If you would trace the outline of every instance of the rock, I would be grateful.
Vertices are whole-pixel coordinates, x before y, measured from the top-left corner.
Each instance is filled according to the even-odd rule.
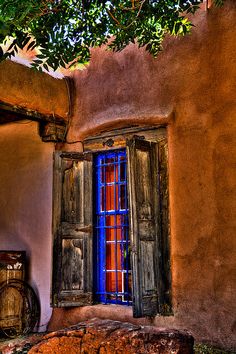
[[[143,354],[147,353],[184,354],[192,354],[194,340],[192,336],[186,331],[163,329],[151,326],[138,326],[128,323],[124,323],[117,321],[93,319],[76,325],[66,329],[50,333],[44,336],[41,341],[30,349],[29,354],[43,353],[48,354],[74,354],[78,353],[101,354]]]
[[[45,334],[37,333],[39,334],[24,335],[17,337],[13,339],[3,340],[5,341],[0,342],[0,353],[3,354],[8,354],[19,353],[21,354],[28,353],[29,348],[30,348],[41,340],[44,335]]]

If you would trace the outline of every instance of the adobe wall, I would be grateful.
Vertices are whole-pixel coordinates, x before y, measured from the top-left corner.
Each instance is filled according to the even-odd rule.
[[[195,18],[195,27],[191,36],[175,39],[167,39],[163,51],[156,60],[143,50],[138,50],[133,44],[122,52],[114,54],[101,49],[93,50],[91,63],[86,70],[74,72],[73,77],[76,81],[77,96],[76,109],[68,138],[71,141],[81,140],[102,130],[121,126],[126,127],[133,124],[144,125],[163,123],[167,125],[169,149],[169,177],[171,224],[171,256],[173,303],[174,316],[166,317],[156,317],[153,322],[156,326],[183,328],[190,330],[196,339],[231,348],[236,346],[235,298],[236,288],[235,257],[235,219],[236,207],[233,193],[235,189],[236,127],[236,105],[235,94],[236,54],[236,4],[234,0],[227,0],[223,9],[211,9],[207,12],[202,10]],[[54,329],[96,316],[104,318],[123,319],[133,322],[131,308],[99,305],[95,307],[54,311],[49,328]],[[67,148],[73,150],[73,144]]]
[[[8,60],[0,63],[0,101],[13,105],[15,105],[44,114],[52,115],[54,114],[68,119],[68,114],[70,109],[69,105],[68,90],[67,84],[65,80],[58,79],[54,78],[47,74],[34,71],[23,65]]]
[[[27,261],[27,280],[33,287],[40,300],[41,310],[41,317],[39,330],[45,330],[46,326],[51,314],[50,303],[51,259],[51,240],[52,186],[52,170],[54,145],[50,143],[44,144],[41,140],[38,134],[38,124],[34,122],[26,121],[23,122],[5,125],[0,125],[0,164],[1,168],[0,179],[0,245],[1,250],[22,250],[26,251]]]
[[[27,255],[28,280],[36,292],[40,300],[41,310],[41,317],[39,330],[44,330],[51,316],[50,299],[51,273],[51,253],[52,237],[51,232],[52,210],[52,172],[54,144],[42,142],[39,133],[38,123],[27,121],[21,121],[0,126],[0,210],[0,250],[25,250]],[[69,89],[65,80],[60,80],[43,73],[36,72],[22,65],[10,61],[0,62],[0,101],[13,106],[17,106],[48,115],[57,115],[67,119],[70,108]]]

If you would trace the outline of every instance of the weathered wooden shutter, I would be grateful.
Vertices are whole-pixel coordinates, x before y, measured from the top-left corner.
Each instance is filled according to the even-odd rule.
[[[133,285],[133,305],[134,317],[154,316],[161,311],[163,299],[162,258],[162,249],[160,191],[159,156],[159,150],[158,143],[151,142],[141,139],[134,139],[127,141],[128,169],[129,204],[130,212],[130,228],[131,250],[132,275]]]
[[[56,152],[54,156],[54,185],[53,218],[54,241],[53,250],[53,266],[52,305],[56,307],[69,306],[82,306],[92,304],[92,200],[92,155],[88,153],[70,153]]]
[[[160,278],[160,294],[159,301],[160,309],[159,307],[160,314],[167,315],[173,314],[172,309],[171,286],[171,276],[170,253],[170,234],[169,211],[169,199],[168,176],[168,148],[166,139],[163,139],[158,142],[158,150],[159,172],[159,183],[160,219],[160,229],[159,240],[160,254],[161,256],[159,260]]]

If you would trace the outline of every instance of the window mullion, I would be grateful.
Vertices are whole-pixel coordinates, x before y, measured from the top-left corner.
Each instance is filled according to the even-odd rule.
[[[115,215],[114,219],[115,237],[115,270],[116,288],[116,302],[118,299],[118,290],[119,292],[118,284],[118,280],[117,265],[118,267],[117,260],[117,255],[118,251],[117,246],[117,199],[118,201],[117,196],[116,190],[117,184],[116,178],[117,166],[115,163],[114,168],[114,205]]]
[[[102,274],[102,279],[103,283],[102,290],[104,294],[103,295],[103,300],[106,304],[107,299],[106,290],[106,276],[107,272],[106,255],[106,243],[107,231],[106,227],[107,223],[106,224],[107,198],[107,185],[106,174],[105,159],[105,155],[103,161],[104,165],[102,168],[103,168],[104,188],[104,199],[103,203],[104,207],[103,234],[102,245],[103,249],[101,250],[103,255]]]

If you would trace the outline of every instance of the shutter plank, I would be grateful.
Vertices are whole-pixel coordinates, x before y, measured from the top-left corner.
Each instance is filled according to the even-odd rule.
[[[62,244],[62,290],[83,290],[83,282],[84,260],[84,251],[83,253],[84,243],[82,238],[80,239],[63,239]]]
[[[159,312],[158,295],[158,259],[159,209],[158,186],[158,144],[143,140],[131,139],[127,144],[128,166],[129,201],[130,213],[130,227],[131,253],[133,281],[133,305],[134,317],[154,316]]]
[[[53,293],[52,302],[53,306],[82,306],[92,304],[92,154],[66,153],[57,152],[55,155],[54,178],[54,226],[53,224],[54,233],[53,288]]]
[[[169,199],[168,176],[168,150],[167,139],[162,139],[159,143],[159,165],[160,187],[160,204],[161,212],[160,216],[161,220],[160,226],[161,224],[160,242],[161,254],[162,256],[160,260],[160,272],[161,284],[162,288],[160,300],[160,313],[164,315],[169,315],[173,314],[172,312],[171,289],[171,276],[170,253],[170,232],[169,209]]]
[[[91,234],[93,230],[92,225],[88,225],[84,226],[84,224],[78,223],[73,223],[73,224],[65,222],[62,222],[61,225],[61,233],[64,239],[65,238],[79,238],[84,235],[89,235]]]

